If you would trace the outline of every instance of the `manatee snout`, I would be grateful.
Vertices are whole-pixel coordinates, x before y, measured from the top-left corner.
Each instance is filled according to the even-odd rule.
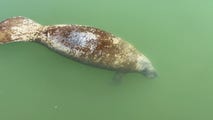
[[[145,76],[149,78],[154,78],[158,76],[156,69],[154,68],[151,62],[146,56],[142,55],[138,57],[138,63],[137,61],[138,65],[138,68],[140,69],[138,69],[140,73],[141,73]]]
[[[150,78],[154,78],[158,76],[157,72],[151,64],[149,65],[148,66],[143,69],[145,70],[142,70],[142,74],[147,77]]]

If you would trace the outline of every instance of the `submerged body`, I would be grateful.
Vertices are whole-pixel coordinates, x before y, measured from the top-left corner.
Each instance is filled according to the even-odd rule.
[[[137,72],[142,73],[146,76],[152,78],[156,76],[156,72],[154,68],[148,58],[146,57],[132,46],[132,45],[118,37],[117,37],[110,33],[104,31],[97,28],[87,26],[77,25],[61,25],[47,26],[43,26],[27,18],[23,17],[13,17],[15,18],[10,18],[0,23],[0,44],[12,42],[25,41],[36,41],[43,44],[56,51],[75,60],[98,67],[104,68],[121,72]]]

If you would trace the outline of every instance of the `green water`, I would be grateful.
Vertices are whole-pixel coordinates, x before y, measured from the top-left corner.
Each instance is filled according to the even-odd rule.
[[[0,0],[0,20],[14,16],[26,16],[42,24],[80,24],[98,27],[113,33],[123,38],[128,41],[150,58],[159,73],[159,77],[153,80],[148,79],[138,74],[127,74],[120,85],[114,85],[111,81],[114,72],[83,65],[63,57],[36,43],[17,43],[0,45],[0,120],[212,120],[213,102],[213,53],[213,13],[213,0],[133,0],[129,1],[121,0],[62,0],[58,1],[50,0]]]

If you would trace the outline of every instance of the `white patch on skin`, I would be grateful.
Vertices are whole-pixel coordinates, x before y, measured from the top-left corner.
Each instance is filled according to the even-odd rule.
[[[69,36],[68,37],[68,41],[73,44],[73,45],[77,47],[81,47],[84,48],[89,47],[90,51],[93,52],[97,46],[97,39],[96,35],[90,32],[71,32]]]
[[[89,48],[91,54],[94,51],[97,46],[97,36],[90,32],[71,32],[69,36],[66,38],[65,38],[62,36],[58,35],[54,36],[50,36],[48,32],[47,36],[49,40],[50,38],[51,42],[51,46],[59,51],[64,52],[67,54],[71,54],[75,56],[76,57],[78,57],[86,53],[78,48]],[[66,41],[73,45],[73,47],[65,46],[62,42],[61,44],[61,40],[68,40]]]
[[[69,34],[69,39],[68,40],[75,45],[82,47],[86,47],[88,43],[89,42],[93,42],[97,39],[95,35],[93,33],[87,32],[71,32],[70,36]]]
[[[113,44],[118,44],[119,43],[119,39],[115,38],[111,39],[113,40]]]
[[[58,24],[60,25],[55,25],[53,26],[60,27],[69,26],[71,25],[63,24]]]

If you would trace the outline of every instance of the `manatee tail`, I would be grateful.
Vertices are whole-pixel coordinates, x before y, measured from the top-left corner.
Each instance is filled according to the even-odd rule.
[[[8,43],[12,42],[25,41],[32,41],[36,39],[35,37],[37,32],[40,27],[41,29],[41,25],[35,22],[30,19],[23,17],[14,17],[5,20],[1,22],[0,23],[0,44]]]

